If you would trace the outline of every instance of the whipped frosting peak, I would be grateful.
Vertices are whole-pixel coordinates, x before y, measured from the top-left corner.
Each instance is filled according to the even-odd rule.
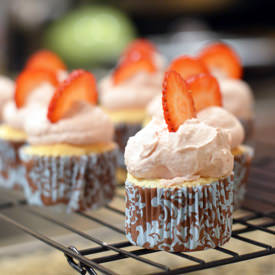
[[[222,95],[224,108],[233,114],[237,117],[241,119],[249,119],[253,118],[254,114],[254,99],[252,91],[248,84],[242,80],[223,77],[218,77],[218,80],[220,87]]]
[[[100,99],[101,103],[105,108],[113,110],[135,108],[145,108],[150,101],[161,91],[161,88],[163,76],[164,62],[163,58],[160,55],[156,54],[154,60],[157,68],[156,72],[152,73],[140,72],[136,74],[122,83],[114,86],[112,76],[110,75],[102,79],[99,85],[100,95]]]
[[[230,147],[227,133],[221,129],[210,126],[196,119],[190,119],[180,126],[177,132],[169,132],[167,128],[166,123],[162,120],[154,118],[149,124],[134,136],[129,139],[125,151],[125,159],[128,172],[135,177],[149,179],[167,179],[168,182],[180,177],[182,181],[195,180],[201,177],[212,177],[214,178],[227,176],[232,172],[233,166],[233,157],[230,151]]]
[[[241,145],[244,139],[244,131],[243,127],[237,118],[226,110],[220,107],[209,107],[207,108],[202,110],[197,114],[197,118],[201,121],[202,121],[209,125],[214,127],[221,128],[227,132],[229,136],[230,146],[231,144],[231,149],[237,148],[240,144]]]
[[[58,144],[62,143],[76,145],[89,145],[99,143],[107,143],[112,142],[114,131],[114,127],[109,117],[99,107],[90,105],[82,102],[81,106],[79,106],[72,112],[68,114],[62,119],[55,123],[51,123],[47,118],[47,110],[46,108],[38,110],[33,109],[33,119],[26,122],[25,126],[25,130],[28,136],[28,142],[33,145],[43,145]]]

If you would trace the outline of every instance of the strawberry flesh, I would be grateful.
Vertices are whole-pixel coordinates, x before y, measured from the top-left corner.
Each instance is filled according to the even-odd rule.
[[[27,69],[45,69],[54,71],[56,73],[61,70],[66,70],[66,67],[62,60],[54,53],[48,50],[40,50],[31,56],[28,60],[26,66]]]
[[[190,119],[196,117],[196,114],[193,99],[191,94],[188,90],[187,84],[182,78],[178,72],[172,71],[168,71],[165,76],[163,84],[162,101],[163,109],[164,113],[164,117],[170,132],[176,132],[180,126],[185,120]]]
[[[202,73],[208,73],[208,70],[206,66],[203,62],[198,59],[192,57],[186,56],[181,56],[172,61],[172,62],[169,67],[169,70],[172,70],[178,72],[184,80],[185,80],[192,76]]]
[[[222,97],[220,89],[218,82],[215,77],[209,74],[200,74],[195,76],[188,79],[187,82],[190,91],[191,91],[193,98],[195,106],[196,111],[198,112],[205,108],[212,106],[222,106]]]
[[[222,43],[217,43],[209,46],[203,49],[199,55],[199,58],[206,64],[209,69],[215,72],[216,71],[228,77],[238,79],[242,77],[242,67],[241,62],[239,57],[233,49],[227,45]]]
[[[97,96],[96,83],[94,76],[89,72],[80,69],[72,72],[68,77],[63,83],[59,85],[52,98],[48,108],[48,112],[47,116],[50,122],[55,123],[64,117],[71,109],[75,102],[86,102],[92,105],[96,104],[97,100]]]
[[[43,69],[28,69],[26,70],[25,70],[17,77],[16,82],[15,94],[14,97],[17,108],[20,108],[24,106],[30,93],[43,82],[48,82],[52,85],[57,87],[58,83],[57,77],[55,73],[51,71]]]

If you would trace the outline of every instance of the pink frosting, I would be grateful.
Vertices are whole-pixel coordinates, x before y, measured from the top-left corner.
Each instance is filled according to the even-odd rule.
[[[234,79],[223,77],[218,77],[218,79],[223,99],[223,105],[225,109],[232,113],[237,117],[241,119],[248,119],[253,118],[254,114],[254,101],[253,94],[249,85],[245,82],[239,79]]]
[[[39,145],[58,144],[63,143],[75,145],[88,145],[98,143],[108,143],[112,141],[114,132],[114,127],[109,117],[98,107],[89,105],[85,103],[79,103],[72,107],[72,112],[67,114],[66,117],[60,120],[56,123],[51,123],[47,118],[47,109],[33,109],[33,113],[31,114],[33,118],[26,121],[25,126],[25,130],[28,136],[28,143],[35,145]]]
[[[55,88],[51,84],[44,82],[46,83],[41,83],[41,85],[32,91],[27,100],[25,106],[19,109],[17,108],[13,99],[9,100],[5,105],[3,109],[3,122],[16,129],[20,130],[24,130],[24,124],[27,119],[33,119],[32,114],[33,109],[39,109],[48,106],[50,100],[55,90]]]
[[[231,153],[228,134],[224,130],[210,126],[196,119],[187,120],[179,128],[177,132],[169,132],[166,124],[163,120],[153,119],[148,125],[128,140],[125,152],[125,159],[128,172],[135,177],[149,179],[166,179],[172,184],[179,181],[195,180],[201,177],[221,177],[229,175],[232,171],[233,167],[233,157]]]
[[[217,107],[209,107],[197,113],[197,118],[201,121],[202,121],[209,125],[214,127],[221,128],[227,132],[229,136],[230,146],[231,144],[231,149],[233,149],[241,145],[244,139],[244,131],[243,127],[237,118],[232,114],[223,108]]]
[[[161,91],[161,88],[163,77],[164,59],[159,55],[155,53],[155,62],[157,69],[156,73],[150,74],[143,72],[138,73],[129,79],[119,85],[113,85],[112,77],[108,76],[101,81],[99,85],[100,95],[100,100],[103,107],[113,110],[133,108],[145,108],[150,101]]]
[[[2,114],[4,105],[11,99],[13,98],[14,94],[14,88],[15,86],[14,81],[13,81],[7,77],[3,76],[0,76],[0,119],[2,119]]]
[[[148,115],[151,117],[155,117],[160,119],[163,118],[163,114],[162,99],[162,94],[160,93],[151,100],[148,105],[146,110]]]

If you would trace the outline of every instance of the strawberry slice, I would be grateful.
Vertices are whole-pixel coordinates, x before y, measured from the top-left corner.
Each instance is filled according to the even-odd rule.
[[[203,62],[198,59],[187,56],[181,56],[173,60],[169,67],[169,70],[172,70],[178,72],[184,80],[185,80],[194,75],[196,75],[202,73],[208,73],[208,70],[206,66]]]
[[[144,39],[136,39],[128,45],[128,46],[122,55],[123,58],[129,60],[136,60],[140,57],[142,56],[145,57],[150,57],[156,50],[155,46],[148,40]]]
[[[53,123],[55,123],[61,119],[72,107],[75,102],[80,102],[84,101],[93,105],[97,103],[97,98],[96,81],[93,75],[89,72],[80,69],[72,72],[65,81],[61,84],[59,86],[55,92],[49,104],[47,118]]]
[[[177,72],[173,71],[168,71],[165,76],[163,84],[162,101],[163,109],[164,113],[164,117],[170,132],[176,132],[180,125],[184,123],[185,120],[190,119],[196,117],[196,114],[193,99],[191,94],[188,90],[187,84]]]
[[[112,78],[113,76],[113,81],[114,85],[117,85],[123,82],[140,72],[154,73],[156,70],[156,68],[151,59],[143,57],[135,61],[131,60],[125,60],[120,64],[118,66],[113,73]]]
[[[28,60],[26,66],[27,69],[34,69],[38,68],[50,70],[54,71],[56,73],[61,70],[66,70],[66,67],[62,60],[54,53],[48,50],[40,50],[31,56]]]
[[[57,77],[55,73],[51,71],[43,69],[26,69],[28,70],[24,70],[21,74],[20,73],[16,80],[16,86],[15,93],[14,97],[17,108],[20,108],[24,106],[30,93],[38,86],[42,83],[44,82],[48,82],[52,84],[53,86],[57,86],[58,85],[58,81]]]
[[[201,74],[192,77],[187,80],[187,83],[192,94],[195,106],[196,111],[198,112],[205,108],[212,106],[222,106],[222,97],[220,89],[218,82],[215,77],[209,74]]]
[[[230,47],[228,45],[221,43],[217,43],[209,46],[203,49],[199,55],[200,59],[207,65],[210,70],[221,72],[223,74],[228,77],[238,79],[242,77],[242,67],[240,59],[236,52]]]

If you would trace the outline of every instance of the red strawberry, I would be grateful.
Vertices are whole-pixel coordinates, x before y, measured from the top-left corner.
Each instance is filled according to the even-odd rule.
[[[28,60],[26,66],[27,69],[45,69],[54,71],[56,73],[60,70],[66,70],[66,67],[62,60],[54,53],[48,50],[40,50],[31,56]]]
[[[52,84],[53,86],[57,86],[58,85],[58,81],[57,77],[55,73],[51,71],[43,69],[29,69],[25,70],[17,77],[16,82],[15,97],[15,101],[17,108],[19,108],[23,107],[26,102],[28,95],[38,86],[42,83],[44,82],[48,82]]]
[[[61,119],[70,109],[75,102],[85,101],[91,104],[96,104],[97,100],[96,80],[93,75],[89,72],[80,69],[78,70],[74,70],[63,83],[59,85],[52,98],[48,108],[48,112],[47,116],[50,121],[54,123]]]
[[[162,101],[164,116],[166,122],[168,126],[168,130],[171,132],[176,132],[180,125],[184,123],[185,120],[195,117],[196,115],[193,99],[191,94],[188,90],[186,83],[178,73],[174,71],[168,71],[165,76],[163,84]]]
[[[208,70],[204,63],[198,59],[187,56],[182,56],[173,60],[169,67],[169,70],[172,70],[178,72],[184,80],[185,80],[194,75],[196,75],[202,73],[208,73]]]
[[[152,55],[156,50],[155,46],[148,40],[144,39],[136,39],[128,45],[128,46],[122,55],[123,58],[129,60],[136,60],[141,57],[139,56],[147,57]]]
[[[203,49],[199,55],[200,59],[207,65],[210,70],[215,70],[220,71],[228,77],[234,78],[238,78],[237,79],[242,77],[242,67],[241,62],[239,57],[233,49],[227,45],[222,43],[217,43],[209,46]]]
[[[222,106],[222,97],[218,82],[217,81],[215,77],[209,74],[199,74],[187,80],[188,85],[193,97],[194,102],[196,111],[198,112],[203,109],[212,106]]]
[[[136,74],[143,71],[148,73],[152,73],[156,71],[156,68],[150,58],[140,58],[139,60],[133,61],[129,60],[125,60],[120,64],[118,66],[113,73],[113,82],[116,86],[117,85],[121,83],[130,78]]]

